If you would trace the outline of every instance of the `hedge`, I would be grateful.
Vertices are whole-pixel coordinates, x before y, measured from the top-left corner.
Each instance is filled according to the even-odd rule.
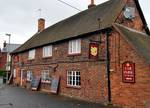
[[[6,71],[4,70],[0,70],[0,76],[1,76],[5,77],[6,75]]]

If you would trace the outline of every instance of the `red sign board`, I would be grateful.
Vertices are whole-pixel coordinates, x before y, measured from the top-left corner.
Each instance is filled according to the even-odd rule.
[[[135,63],[127,61],[128,62],[124,62],[122,65],[122,76],[123,82],[128,83],[135,83]]]
[[[98,59],[99,45],[100,44],[94,43],[90,43],[89,50],[89,58],[92,59]]]

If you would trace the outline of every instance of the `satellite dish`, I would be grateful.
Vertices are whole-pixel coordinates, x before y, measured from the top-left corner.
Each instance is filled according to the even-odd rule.
[[[126,19],[133,19],[135,16],[135,8],[133,7],[126,7],[124,11],[124,15]]]

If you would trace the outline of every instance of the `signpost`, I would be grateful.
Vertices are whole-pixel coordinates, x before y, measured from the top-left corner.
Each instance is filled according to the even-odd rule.
[[[126,63],[125,61],[122,65],[122,78],[123,82],[128,83],[135,83],[135,63],[128,61]]]

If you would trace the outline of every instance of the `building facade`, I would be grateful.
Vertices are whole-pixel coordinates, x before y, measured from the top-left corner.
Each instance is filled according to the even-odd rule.
[[[13,58],[12,69],[14,75],[13,84],[28,88],[32,88],[32,83],[33,79],[40,79],[40,85],[38,89],[39,90],[47,92],[54,92],[62,95],[93,102],[99,102],[103,103],[110,102],[117,105],[123,106],[126,108],[148,108],[150,105],[150,84],[149,86],[150,78],[150,55],[148,54],[150,50],[149,46],[150,44],[150,33],[140,6],[138,0],[111,0],[96,6],[92,3],[87,10],[86,10],[45,29],[44,28],[44,19],[39,19],[38,27],[38,32],[30,39],[12,53]]]
[[[7,79],[6,77],[7,80],[10,75],[10,71],[11,59],[10,53],[14,50],[20,46],[20,44],[10,44],[6,43],[6,40],[3,44],[3,48],[0,52],[0,70],[5,71],[7,71],[7,77],[6,75]]]

